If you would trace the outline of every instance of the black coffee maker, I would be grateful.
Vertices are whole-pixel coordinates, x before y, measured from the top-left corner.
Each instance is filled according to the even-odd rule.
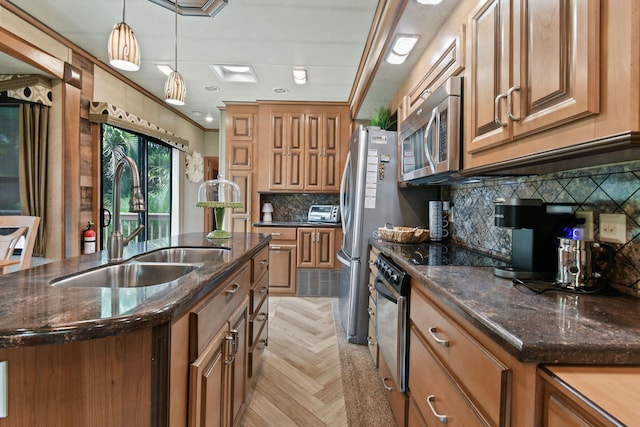
[[[497,276],[510,278],[527,279],[555,279],[557,267],[557,257],[558,237],[566,236],[567,232],[579,222],[574,213],[574,206],[568,205],[543,203],[541,199],[524,199],[515,198],[504,201],[496,201],[494,220],[496,226],[512,229],[512,245],[511,268],[495,267],[494,272]]]

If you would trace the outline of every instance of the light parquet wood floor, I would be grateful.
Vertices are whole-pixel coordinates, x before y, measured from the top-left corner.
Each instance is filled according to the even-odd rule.
[[[240,424],[247,427],[274,426],[347,426],[347,419],[341,374],[339,353],[332,307],[332,298],[271,297],[269,303],[269,329],[268,344],[263,357],[263,362],[253,389],[248,396],[247,407]]]

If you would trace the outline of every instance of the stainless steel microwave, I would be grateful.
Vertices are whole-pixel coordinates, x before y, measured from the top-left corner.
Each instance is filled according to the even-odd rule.
[[[461,116],[462,78],[455,76],[449,78],[439,87],[401,124],[399,146],[399,155],[401,164],[399,170],[399,181],[405,183],[426,184],[430,183],[435,184],[446,182],[452,175],[461,169]]]

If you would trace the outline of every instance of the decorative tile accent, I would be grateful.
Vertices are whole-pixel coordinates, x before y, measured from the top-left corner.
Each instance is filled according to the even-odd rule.
[[[511,230],[495,227],[493,217],[495,200],[517,197],[524,198],[538,198],[547,203],[568,203],[576,206],[577,210],[594,210],[596,240],[597,238],[599,213],[623,213],[627,215],[627,242],[623,244],[611,244],[616,250],[616,267],[608,278],[613,285],[624,292],[640,296],[640,161],[624,163],[537,176],[494,178],[488,179],[481,183],[454,185],[448,188],[449,197],[454,215],[454,221],[450,226],[450,235],[453,240],[471,248],[503,258],[509,258],[511,253]]]

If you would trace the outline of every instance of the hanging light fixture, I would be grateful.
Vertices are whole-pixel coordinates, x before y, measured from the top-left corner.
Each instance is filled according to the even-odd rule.
[[[125,23],[125,6],[126,0],[123,0],[122,15],[122,22],[117,23],[113,28],[108,41],[108,51],[109,61],[112,66],[127,71],[137,71],[140,67],[140,52],[137,40],[133,31],[130,26]]]
[[[186,85],[182,76],[179,72],[177,67],[178,33],[177,23],[178,21],[178,0],[175,0],[175,69],[169,76],[165,84],[165,101],[170,104],[175,105],[184,105],[186,96]]]

